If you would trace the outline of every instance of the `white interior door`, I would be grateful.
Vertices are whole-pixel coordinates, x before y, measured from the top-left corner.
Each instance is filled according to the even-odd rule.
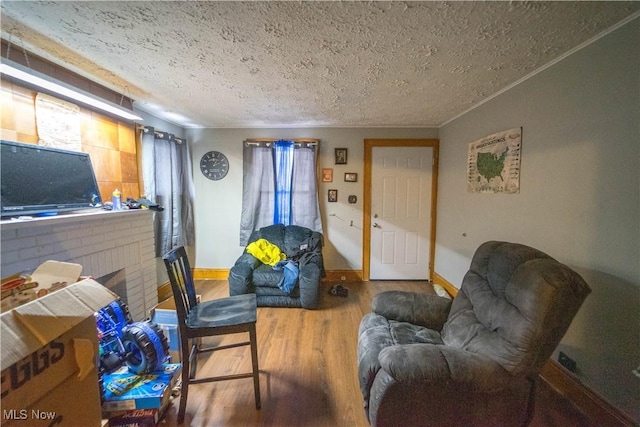
[[[433,147],[372,147],[371,190],[371,215],[370,280],[427,280],[430,276],[429,267],[432,163]]]

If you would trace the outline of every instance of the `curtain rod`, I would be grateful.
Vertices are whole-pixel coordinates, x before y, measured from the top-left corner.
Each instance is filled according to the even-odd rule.
[[[167,132],[155,130],[155,128],[151,126],[138,125],[137,128],[138,131],[142,131],[145,134],[153,134],[156,139],[160,139],[170,141],[174,141],[179,144],[186,143],[186,139],[177,137],[173,134]]]
[[[282,139],[247,139],[242,142],[247,146],[258,146],[269,147],[275,142]],[[292,140],[297,148],[302,147],[314,147],[318,145],[319,141],[318,139],[294,139]]]

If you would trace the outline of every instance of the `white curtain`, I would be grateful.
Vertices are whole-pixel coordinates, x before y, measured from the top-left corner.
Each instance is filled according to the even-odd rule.
[[[282,220],[274,220],[276,185],[276,161],[275,144],[271,142],[258,143],[245,141],[243,147],[243,196],[240,237],[240,245],[245,247],[252,232],[262,227],[274,224],[274,222],[283,223]],[[291,181],[289,185],[291,189],[290,205],[288,208],[290,212],[291,224],[302,226],[323,233],[318,200],[317,175],[317,144],[295,143],[292,157],[293,163],[292,173],[285,175],[290,177]],[[284,210],[279,208],[280,213]]]
[[[173,139],[171,135],[165,133],[157,135],[152,131],[142,134],[142,174],[145,195],[147,199],[161,206],[165,210],[154,213],[154,223],[156,256],[160,257],[175,247],[193,245],[195,241],[193,213],[193,203],[194,195],[190,154],[186,141]]]

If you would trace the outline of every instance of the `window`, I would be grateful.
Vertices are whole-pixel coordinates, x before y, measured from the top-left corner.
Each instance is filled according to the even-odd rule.
[[[243,146],[243,196],[240,238],[240,245],[245,247],[252,232],[262,227],[277,223],[299,225],[322,233],[322,228],[318,200],[317,177],[317,140],[277,140],[245,140]]]

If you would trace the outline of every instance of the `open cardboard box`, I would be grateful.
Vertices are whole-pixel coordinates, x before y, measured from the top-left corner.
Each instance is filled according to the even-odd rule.
[[[1,396],[2,416],[0,423],[4,426],[24,426],[32,427],[53,425],[88,427],[101,425],[101,408],[97,366],[98,344],[96,324],[94,313],[117,298],[115,294],[92,279],[85,279],[5,312],[0,315],[2,343],[1,350]]]
[[[26,282],[35,285],[35,287],[25,286],[26,289],[20,292],[16,292],[9,296],[2,298],[2,312],[21,305],[60,289],[70,284],[78,282],[82,271],[82,266],[79,264],[50,260],[43,263],[39,266],[31,274],[26,277]],[[22,275],[17,274],[7,279],[16,278]],[[5,280],[3,277],[3,295],[4,293]]]

